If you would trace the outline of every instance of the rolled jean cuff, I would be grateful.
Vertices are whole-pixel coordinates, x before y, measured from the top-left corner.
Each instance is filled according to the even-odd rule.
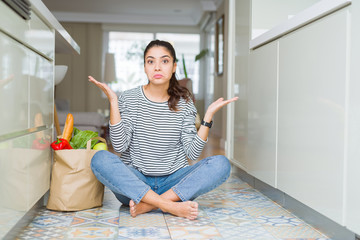
[[[178,191],[175,186],[171,188],[180,199],[182,202],[187,201],[187,199],[181,194],[182,193]]]
[[[144,196],[145,196],[147,192],[151,189],[150,186],[147,185],[143,191],[138,195],[136,199],[133,199],[133,201],[137,204],[139,204]]]

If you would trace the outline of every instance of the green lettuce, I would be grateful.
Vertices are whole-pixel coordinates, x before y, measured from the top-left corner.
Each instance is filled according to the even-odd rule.
[[[70,145],[74,148],[72,149],[86,149],[86,147],[87,141],[94,137],[96,137],[98,136],[98,132],[94,132],[89,130],[85,130],[83,131],[78,129],[74,127],[74,134],[70,141]],[[95,147],[93,146],[99,141],[97,139],[91,141],[91,148]]]

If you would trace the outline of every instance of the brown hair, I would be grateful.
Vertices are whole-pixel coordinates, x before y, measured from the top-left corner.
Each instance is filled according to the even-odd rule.
[[[170,80],[169,87],[167,91],[170,97],[168,100],[168,105],[170,110],[175,111],[177,111],[177,105],[181,97],[185,99],[186,102],[190,101],[192,97],[192,93],[185,87],[180,86],[174,72]],[[145,63],[145,57],[147,53],[152,47],[157,46],[165,47],[170,53],[171,57],[174,59],[173,62],[174,64],[176,61],[176,55],[175,51],[173,47],[169,42],[158,40],[152,40],[147,46],[144,51],[144,65]]]

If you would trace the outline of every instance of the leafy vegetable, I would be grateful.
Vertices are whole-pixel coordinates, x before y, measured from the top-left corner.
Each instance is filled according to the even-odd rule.
[[[85,149],[86,147],[87,141],[94,137],[96,137],[98,136],[98,132],[94,132],[89,130],[85,130],[83,131],[78,129],[74,127],[74,136],[71,138],[70,143],[70,144],[73,148],[74,149]],[[99,140],[92,140],[91,143],[91,148],[95,147],[94,146],[98,141]]]

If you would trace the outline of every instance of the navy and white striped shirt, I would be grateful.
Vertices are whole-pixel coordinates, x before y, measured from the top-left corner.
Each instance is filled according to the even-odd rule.
[[[161,176],[168,175],[188,165],[187,157],[192,160],[196,160],[200,155],[206,142],[198,136],[195,126],[196,109],[192,101],[187,102],[181,98],[178,103],[176,112],[170,110],[167,101],[159,103],[151,101],[145,96],[142,86],[125,91],[120,95],[118,100],[121,119],[119,123],[110,126],[110,139],[115,151],[121,153],[121,158],[125,164],[130,164],[145,175],[154,176]]]

